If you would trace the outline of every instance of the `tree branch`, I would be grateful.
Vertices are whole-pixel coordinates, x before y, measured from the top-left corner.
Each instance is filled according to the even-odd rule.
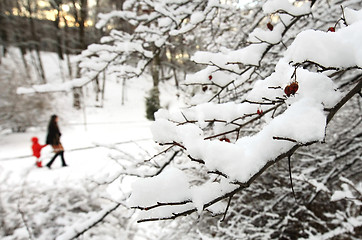
[[[348,102],[353,96],[361,91],[362,87],[362,77],[360,77],[358,82],[355,87],[348,92],[333,108],[329,110],[329,113],[327,117],[327,124],[331,121],[334,116],[344,104]]]

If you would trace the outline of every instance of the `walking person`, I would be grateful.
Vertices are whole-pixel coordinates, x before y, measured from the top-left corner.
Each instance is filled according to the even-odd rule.
[[[41,152],[42,148],[46,147],[47,145],[48,144],[43,145],[39,144],[39,141],[37,137],[32,137],[31,140],[33,142],[32,146],[33,156],[37,157],[36,158],[36,166],[40,168],[42,167],[42,162],[40,158],[41,156]]]
[[[68,166],[67,165],[64,159],[64,150],[62,145],[60,141],[61,132],[60,131],[57,123],[58,121],[58,116],[56,115],[52,115],[49,122],[48,127],[48,131],[46,140],[46,144],[47,144],[51,145],[55,153],[55,154],[52,158],[46,165],[49,169],[50,169],[55,159],[59,156],[61,157],[62,165],[64,167]]]

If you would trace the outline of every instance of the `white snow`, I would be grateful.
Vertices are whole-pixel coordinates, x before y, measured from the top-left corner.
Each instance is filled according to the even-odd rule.
[[[248,40],[253,43],[263,42],[267,42],[271,44],[276,44],[280,42],[282,38],[282,35],[281,35],[284,29],[284,27],[282,24],[278,24],[275,26],[271,32],[269,29],[265,29],[257,28],[249,35],[249,39]]]
[[[204,204],[205,204],[214,199],[220,196],[237,188],[237,185],[234,185],[229,183],[223,179],[220,183],[218,182],[207,182],[200,186],[196,186],[191,188],[192,196],[192,200],[194,204],[198,211],[199,216],[200,215],[204,209]],[[214,206],[215,207],[210,206],[210,209],[213,209],[215,213],[220,212],[226,208],[225,204],[220,204],[222,205]],[[217,208],[222,208],[220,209]]]
[[[304,15],[310,13],[311,9],[310,8],[311,3],[308,1],[304,1],[302,5],[295,5],[292,1],[286,0],[269,0],[263,5],[263,9],[264,13],[269,14],[274,13],[280,11],[288,13],[294,16],[299,16]]]
[[[345,16],[347,24],[349,24],[349,25],[355,22],[360,21],[362,20],[362,10],[357,11],[350,8],[344,8]]]
[[[180,169],[170,167],[164,171],[159,175],[154,177],[142,179],[137,180],[132,186],[132,194],[128,201],[129,206],[138,206],[145,207],[154,205],[159,202],[163,203],[172,202],[177,202],[189,200],[189,196],[185,193],[189,192],[189,184],[187,178],[184,173]],[[165,182],[164,179],[169,179]]]
[[[311,30],[304,31],[297,35],[296,39],[286,52],[286,60],[296,63],[302,63],[305,61],[311,61],[319,64],[325,67],[333,67],[337,68],[342,67],[362,67],[362,50],[360,45],[362,37],[362,33],[360,30],[362,27],[362,21],[358,21],[344,28],[335,30],[337,32],[327,32]],[[318,54],[314,53],[318,52]]]
[[[214,64],[222,68],[229,69],[239,72],[238,67],[229,63],[238,63],[246,65],[253,65],[257,66],[263,52],[268,45],[264,43],[259,44],[253,44],[239,50],[233,51],[226,53],[218,53],[200,52],[196,52],[191,59],[198,63],[210,64]]]

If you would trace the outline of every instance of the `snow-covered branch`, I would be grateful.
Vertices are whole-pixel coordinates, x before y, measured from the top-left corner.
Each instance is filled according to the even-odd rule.
[[[223,178],[215,181],[210,180],[200,185],[191,186],[186,174],[178,170],[173,174],[165,173],[149,180],[145,179],[136,184],[129,205],[146,211],[139,221],[150,221],[176,218],[196,212],[200,213],[214,204],[239,192],[247,187],[271,166],[286,157],[290,156],[301,147],[324,141],[326,136],[325,130],[335,113],[355,95],[361,91],[362,84],[361,80],[357,80],[357,84],[349,90],[342,93],[337,90],[336,86],[330,78],[324,74],[300,67],[308,59],[317,68],[322,65],[330,69],[335,68],[350,71],[356,66],[360,67],[359,57],[354,53],[358,50],[353,50],[359,43],[360,36],[357,30],[362,22],[357,18],[354,22],[336,32],[310,31],[305,31],[299,34],[276,65],[275,72],[265,79],[256,82],[252,89],[245,97],[246,101],[242,103],[230,103],[220,104],[208,103],[195,106],[181,112],[171,113],[160,111],[156,114],[156,121],[152,128],[155,140],[161,144],[175,143],[183,148],[186,154],[192,159],[197,159],[210,173],[218,171]],[[238,134],[242,128],[253,123],[257,119],[262,119],[266,122],[257,134],[250,136],[245,136]],[[350,52],[353,56],[347,59],[334,57],[334,52],[329,54],[331,46],[345,52]],[[168,185],[166,193],[176,197],[169,199],[160,190],[160,185],[162,181],[169,182],[178,182],[178,186]],[[228,63],[233,55],[220,54],[210,62]],[[155,198],[149,197],[145,203],[142,189],[151,189],[159,194]],[[233,143],[213,139],[224,136],[235,141]],[[235,56],[240,59],[246,56],[242,50]],[[218,75],[212,75],[208,80],[214,80]],[[312,42],[316,42],[318,47],[308,45]],[[277,114],[270,114],[275,109],[279,110]],[[347,35],[349,44],[344,46]],[[264,114],[253,115],[262,110]],[[248,55],[257,50],[253,48]],[[213,190],[209,186],[212,181]],[[244,61],[237,61],[241,63],[249,63]],[[212,55],[203,54],[203,57]],[[261,106],[255,106],[257,102]],[[202,59],[198,57],[200,63]],[[235,132],[236,136],[231,135]]]

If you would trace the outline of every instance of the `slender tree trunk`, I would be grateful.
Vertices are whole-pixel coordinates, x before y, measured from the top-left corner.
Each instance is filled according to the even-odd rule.
[[[102,86],[101,99],[101,106],[103,107],[105,92],[106,77],[106,73],[107,72],[103,71],[103,82]]]
[[[150,66],[151,70],[151,73],[153,81],[153,88],[150,90],[149,95],[146,99],[146,117],[151,120],[154,120],[154,113],[160,108],[159,89],[158,85],[159,85],[160,78],[159,73],[160,65],[160,61],[159,54],[156,54],[153,59]]]
[[[96,77],[95,82],[94,80],[95,85],[96,101],[97,103],[99,100],[99,96],[101,92],[99,80],[99,73]]]
[[[79,29],[79,52],[86,48],[85,33],[85,24],[88,14],[88,0],[80,0],[79,5],[80,3],[80,14],[78,14],[75,0],[72,0],[73,7],[75,20],[78,25]],[[73,106],[77,109],[79,109],[81,100],[80,98],[81,96],[80,92],[78,88],[74,88],[76,89],[73,89]],[[77,63],[76,77],[80,79],[81,75],[80,69],[78,64]]]
[[[64,46],[66,57],[68,69],[69,77],[72,78],[73,78],[73,72],[71,63],[70,58],[70,54],[69,47],[70,49],[69,38],[69,33],[68,24],[66,19],[63,15],[63,20],[65,24],[64,31],[65,38],[64,41]]]
[[[81,7],[80,11],[79,28],[79,37],[81,50],[85,49],[87,45],[86,43],[85,36],[85,25],[88,15],[88,0],[80,0],[80,7]]]
[[[126,96],[125,97],[126,91],[126,80],[124,77],[122,80],[122,94],[121,105],[124,105]]]
[[[59,0],[55,1],[55,7],[57,11],[56,19],[55,19],[54,23],[56,30],[57,50],[58,55],[61,60],[64,60],[62,45],[62,41],[60,25],[60,7],[62,3],[62,0]]]
[[[81,104],[82,88],[80,87],[76,87],[78,88],[73,88],[73,107],[78,110],[81,108]]]
[[[173,70],[174,77],[175,83],[175,85],[178,90],[179,87],[179,83],[178,78],[176,73],[176,69],[174,67]]]
[[[36,48],[36,52],[38,61],[40,74],[42,81],[44,84],[48,82],[47,81],[46,79],[44,70],[42,62],[41,57],[40,49],[38,45],[36,45],[35,48]]]
[[[157,54],[152,61],[151,67],[151,71],[153,82],[153,86],[156,88],[158,88],[159,82],[159,77],[160,63],[160,59],[159,54]]]
[[[35,24],[32,14],[33,14],[32,11],[31,4],[30,0],[27,1],[28,7],[28,11],[30,16],[29,19],[31,34],[31,36],[33,43],[31,44],[34,48],[36,52],[38,63],[39,73],[42,83],[44,84],[47,82],[45,76],[44,70],[40,54],[40,48],[39,46],[40,40],[37,35],[36,31]]]
[[[4,13],[5,11],[5,7],[2,5],[4,4],[1,0],[0,3],[0,39],[2,47],[2,49],[1,56],[5,56],[7,52],[8,36],[7,29],[8,27],[7,18]],[[0,59],[0,65],[1,63],[1,57]]]
[[[27,36],[18,31],[18,30],[12,25],[17,24],[16,19],[12,13],[12,11],[9,11],[10,15],[9,16],[9,27],[10,29],[14,29],[14,41],[16,45],[17,45],[19,49],[21,54],[21,58],[25,69],[26,77],[29,79],[31,79],[29,66],[26,59],[27,47],[26,49],[25,38],[29,36]],[[14,5],[21,16],[23,10],[20,5],[18,1],[16,1]]]
[[[73,7],[74,11],[74,17],[78,26],[79,32],[78,30],[79,36],[79,42],[78,47],[79,49],[79,53],[86,48],[85,31],[85,23],[87,19],[88,15],[88,0],[79,0],[80,10],[80,14],[78,14],[78,13],[75,0],[72,0]],[[79,78],[81,75],[79,67],[77,63],[76,77]]]

